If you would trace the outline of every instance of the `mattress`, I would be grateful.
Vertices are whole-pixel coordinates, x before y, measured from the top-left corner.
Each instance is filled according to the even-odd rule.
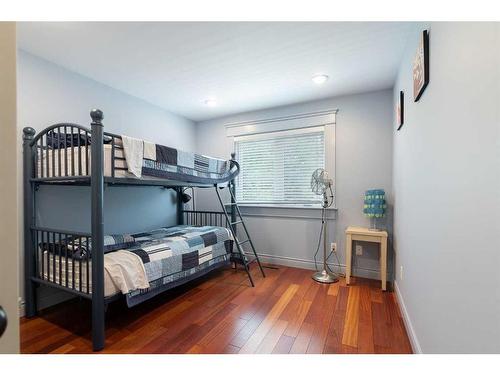
[[[44,263],[43,269],[44,279],[75,290],[91,294],[92,282],[92,266],[90,260],[87,268],[87,262],[83,261],[74,260],[70,258],[67,259],[67,275],[66,272],[66,261],[65,257],[45,251],[42,258]],[[105,267],[104,278],[104,293],[107,298],[121,292],[119,288],[115,284],[110,274]],[[141,274],[137,269],[128,271],[133,276],[134,273]],[[108,263],[109,254],[105,254],[105,264]],[[87,283],[87,269],[88,271],[88,277],[89,283]],[[50,269],[47,265],[47,262],[50,262]],[[127,294],[130,291],[124,290]],[[120,284],[120,280],[118,280],[117,284]],[[41,263],[39,268],[42,269]]]
[[[183,225],[128,235],[135,239],[136,245],[126,249],[114,251],[104,255],[104,286],[105,296],[109,297],[119,293],[125,294],[130,301],[137,301],[141,296],[166,285],[187,278],[214,267],[215,265],[229,262],[232,251],[232,239],[230,231],[226,228],[210,226],[196,227]],[[62,251],[60,256],[52,251],[44,251],[40,261],[39,270],[43,270],[43,278],[60,285],[79,290],[85,293],[91,293],[92,267],[91,252],[89,248],[89,259],[79,259],[68,256],[67,263]]]
[[[44,150],[39,153],[37,159],[37,172],[36,174],[38,178],[78,176],[85,176],[90,175],[91,155],[91,146],[83,147],[68,147],[70,148]],[[124,155],[123,149],[115,148],[115,177],[120,178],[134,178],[134,175],[127,171],[127,164]],[[104,176],[108,177],[112,177],[112,146],[109,144],[104,144]]]

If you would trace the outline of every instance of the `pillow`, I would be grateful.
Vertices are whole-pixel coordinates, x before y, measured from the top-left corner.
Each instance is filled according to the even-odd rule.
[[[86,141],[89,146],[91,143],[91,138],[90,134],[87,135],[83,133],[78,132],[73,134],[69,133],[59,133],[52,130],[47,133],[47,145],[53,149],[61,149],[69,147],[78,147],[78,142],[80,139],[80,146],[84,146],[86,143]],[[112,142],[112,137],[104,135],[103,138],[103,143],[108,144]]]
[[[89,145],[90,143],[90,136],[86,136],[85,134],[79,133],[69,134],[63,133],[59,133],[52,130],[47,133],[47,145],[53,149],[57,149],[69,147],[78,146],[78,142],[80,139],[80,145],[85,145],[86,139]]]
[[[135,238],[129,234],[125,234],[121,235],[104,235],[104,253],[120,249],[129,248],[135,244]]]

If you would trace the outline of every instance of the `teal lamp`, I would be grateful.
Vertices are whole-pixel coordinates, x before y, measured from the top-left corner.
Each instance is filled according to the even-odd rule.
[[[371,219],[371,226],[370,230],[377,231],[376,224],[377,218],[385,217],[386,204],[385,197],[385,191],[382,189],[374,189],[365,191],[363,214]]]

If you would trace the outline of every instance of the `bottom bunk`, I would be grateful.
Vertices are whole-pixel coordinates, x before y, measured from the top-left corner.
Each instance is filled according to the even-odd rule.
[[[104,291],[106,299],[112,299],[124,294],[129,308],[166,290],[201,276],[214,269],[230,263],[233,249],[233,240],[230,232],[227,228],[215,226],[195,226],[181,225],[139,233],[105,236],[104,261]],[[92,248],[90,239],[86,237],[65,236],[54,241],[48,234],[49,242],[43,241],[39,243],[40,254],[38,268],[38,274],[42,281],[85,294],[91,298],[92,284]],[[41,239],[45,238],[42,232]]]

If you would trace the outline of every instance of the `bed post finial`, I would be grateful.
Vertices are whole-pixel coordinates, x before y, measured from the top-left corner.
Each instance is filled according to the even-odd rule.
[[[31,140],[33,139],[36,132],[32,127],[24,127],[23,130],[23,139],[24,141]]]
[[[91,119],[92,117],[93,124],[100,125],[102,125],[103,116],[103,112],[101,110],[97,109],[93,109],[90,113]]]

